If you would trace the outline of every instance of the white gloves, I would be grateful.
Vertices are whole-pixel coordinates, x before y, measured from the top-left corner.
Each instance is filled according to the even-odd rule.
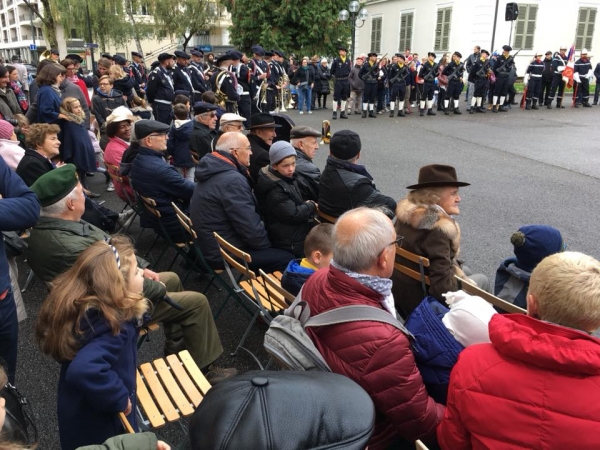
[[[578,72],[575,72],[573,75],[573,79],[578,83],[580,83],[581,82],[580,75]]]

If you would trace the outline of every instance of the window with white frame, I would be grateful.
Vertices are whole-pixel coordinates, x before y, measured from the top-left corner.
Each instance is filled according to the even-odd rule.
[[[382,17],[373,17],[371,25],[371,41],[370,52],[380,53],[381,51],[382,24]]]
[[[533,50],[534,42],[534,38],[538,8],[538,4],[518,4],[519,14],[515,27],[515,36],[513,46],[516,49]]]
[[[436,34],[435,33],[434,51],[449,51],[449,43],[451,23],[452,11],[452,7],[447,7],[438,9],[437,13]]]
[[[409,12],[407,13],[402,13],[400,21],[400,31],[398,51],[403,52],[407,49],[412,49],[412,36],[413,28],[414,12]]]

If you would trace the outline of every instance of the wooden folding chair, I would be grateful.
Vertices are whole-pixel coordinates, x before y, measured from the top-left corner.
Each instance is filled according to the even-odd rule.
[[[259,269],[259,274],[262,280],[262,284],[267,297],[271,304],[279,306],[279,310],[285,309],[292,304],[296,297],[281,286],[281,278],[276,275],[281,273],[279,272],[272,274],[267,274],[261,269]]]
[[[427,286],[430,286],[430,279],[425,273],[425,268],[429,268],[430,264],[429,259],[411,252],[398,246],[396,248],[396,260],[394,264],[394,269],[403,274],[413,279],[421,282],[422,288],[425,296],[427,296],[428,291]],[[403,262],[405,259],[419,265],[419,272],[416,271],[407,266]]]
[[[158,258],[157,263],[162,257],[168,248],[170,247],[174,249],[176,253],[175,257],[171,262],[168,268],[170,270],[179,256],[183,258],[190,267],[194,267],[195,261],[189,257],[187,252],[190,242],[175,242],[167,231],[162,222],[162,213],[157,209],[157,205],[155,200],[151,198],[142,196],[138,192],[138,196],[146,211],[156,217],[159,227],[161,233],[157,233],[157,239],[159,236],[167,242],[167,245]],[[189,271],[188,272],[183,281],[187,278]],[[153,247],[156,239],[152,245]]]
[[[187,448],[188,434],[186,427],[181,423],[181,418],[191,416],[201,402],[211,386],[198,367],[187,350],[175,355],[170,355],[165,358],[159,358],[150,363],[141,364],[136,373],[136,391],[138,406],[136,414],[141,431],[154,431],[161,428],[170,423],[176,423],[186,437],[178,448],[182,449]],[[135,432],[122,412],[118,414],[127,431],[131,434]]]
[[[242,305],[246,303],[255,311],[251,320],[234,352],[230,356],[235,356],[240,348],[251,355],[262,369],[262,366],[256,356],[247,349],[242,347],[257,318],[261,317],[267,324],[271,322],[272,318],[281,310],[281,304],[271,302],[266,293],[262,284],[258,281],[255,273],[250,269],[248,264],[252,262],[251,256],[232,245],[220,236],[218,233],[214,232],[224,264],[225,270],[233,287],[235,297]],[[232,269],[239,273],[237,280],[233,273]]]
[[[471,282],[463,279],[459,276],[455,275],[461,289],[471,295],[479,296],[491,304],[498,309],[508,313],[516,313],[527,314],[526,310],[518,306],[504,300],[479,288]]]
[[[322,223],[327,223],[334,224],[337,220],[337,218],[325,213],[317,208],[316,212],[319,220]]]
[[[209,265],[204,256],[199,244],[197,234],[194,230],[192,220],[174,203],[171,204],[175,212],[185,234],[188,235],[191,243],[189,247],[195,252],[197,265],[201,271],[205,272],[210,278],[209,283],[202,293],[206,293],[213,284],[215,280],[231,295],[235,294],[227,283],[220,275],[224,270],[215,270]],[[222,310],[222,306],[214,317],[216,319]]]

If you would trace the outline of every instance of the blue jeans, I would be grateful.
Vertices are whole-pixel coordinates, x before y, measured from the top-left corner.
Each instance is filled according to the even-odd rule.
[[[299,100],[298,107],[298,111],[303,111],[303,103],[306,103],[306,110],[308,113],[311,109],[312,89],[310,85],[305,87],[301,86],[297,89],[298,93]]]
[[[12,291],[9,287],[9,291],[4,299],[0,301],[0,358],[4,359],[7,366],[8,374],[8,379],[11,384],[14,384],[15,378],[18,345],[18,329],[17,310]]]

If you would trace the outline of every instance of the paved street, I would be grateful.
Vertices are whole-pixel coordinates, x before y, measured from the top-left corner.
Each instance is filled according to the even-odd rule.
[[[560,229],[569,249],[600,257],[600,242],[597,238],[598,209],[596,205],[600,184],[600,129],[597,125],[600,108],[592,108],[528,111],[513,109],[507,113],[467,114],[462,102],[463,115],[424,117],[389,118],[387,113],[368,120],[354,114],[347,120],[332,121],[332,133],[341,129],[352,129],[361,135],[363,149],[360,162],[367,166],[381,191],[399,199],[407,193],[405,186],[416,182],[419,167],[433,162],[455,165],[460,180],[471,182],[471,186],[461,189],[461,214],[458,218],[462,232],[462,257],[471,269],[488,275],[492,281],[499,262],[513,253],[508,237],[524,224],[547,224]],[[37,279],[24,295],[30,317],[20,327],[20,349],[17,385],[33,404],[41,436],[41,449],[59,449],[55,407],[55,397],[58,375],[58,364],[41,356],[33,338],[35,318],[46,291],[42,283]],[[231,301],[217,322],[225,351],[218,364],[237,367],[241,372],[258,368],[247,355],[229,356],[250,317]],[[307,124],[321,130],[321,120],[331,118],[331,109],[300,116],[295,110],[288,113],[297,124]],[[142,362],[162,355],[162,332],[152,333],[151,342],[143,346],[139,357]],[[92,180],[93,191],[102,192],[107,206],[120,210],[122,204],[113,193],[105,193],[104,177],[97,175]],[[248,347],[257,352],[264,363],[267,359],[261,348],[262,331],[254,327]],[[201,276],[195,276],[187,284],[190,289],[202,290],[207,283]],[[208,295],[214,311],[225,297],[211,288]],[[147,230],[138,242],[139,253],[143,255],[151,242]],[[315,162],[323,169],[329,149],[322,145]],[[159,262],[157,270],[165,270],[171,259]],[[26,265],[21,264],[21,281],[25,280]],[[140,233],[137,223],[131,230],[134,237]],[[175,271],[184,274],[176,262]]]

